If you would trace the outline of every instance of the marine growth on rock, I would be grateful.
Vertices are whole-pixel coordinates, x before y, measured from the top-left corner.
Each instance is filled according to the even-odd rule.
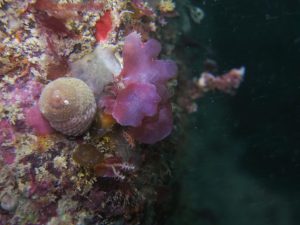
[[[119,224],[163,224],[168,215],[172,192],[171,185],[176,155],[185,140],[188,115],[184,109],[194,109],[195,99],[202,96],[208,91],[219,91],[230,93],[236,90],[244,76],[244,70],[233,70],[221,76],[215,76],[215,72],[206,69],[199,80],[191,81],[194,70],[190,70],[189,56],[179,52],[186,40],[182,40],[182,26],[188,24],[189,28],[197,24],[188,22],[193,18],[186,14],[186,1],[177,1],[167,0],[134,0],[130,1],[114,0],[0,0],[0,192],[0,224],[24,225],[35,224],[100,224],[104,225]],[[176,90],[173,86],[177,69],[175,61],[160,58],[161,44],[165,46],[164,56],[175,58],[180,68]],[[177,127],[174,135],[160,144],[151,146],[138,143],[155,144],[170,135],[173,127]],[[176,119],[173,126],[173,112]],[[156,37],[159,41],[149,38]]]

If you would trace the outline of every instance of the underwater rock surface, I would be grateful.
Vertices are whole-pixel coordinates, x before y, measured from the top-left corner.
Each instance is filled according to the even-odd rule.
[[[126,125],[116,114],[138,119],[134,125],[140,125],[145,116],[149,117],[157,115],[165,94],[152,82],[125,83],[126,78],[133,70],[128,70],[130,64],[136,63],[136,67],[145,68],[133,74],[136,78],[160,74],[171,75],[164,81],[164,93],[168,93],[167,80],[175,75],[175,72],[167,72],[162,64],[160,68],[152,67],[149,63],[160,63],[156,59],[161,49],[159,42],[149,38],[156,36],[155,27],[159,25],[156,20],[159,10],[146,5],[120,1],[92,1],[88,3],[81,1],[73,2],[37,0],[38,1],[5,1],[0,4],[0,20],[3,27],[0,32],[1,65],[0,72],[0,87],[2,95],[0,97],[0,176],[0,218],[1,224],[23,225],[36,224],[141,224],[145,220],[154,221],[156,217],[144,215],[146,208],[156,211],[157,189],[166,185],[170,175],[164,173],[169,164],[161,159],[164,154],[174,154],[171,141],[164,141],[156,146],[140,145]],[[149,49],[148,66],[133,61],[128,64],[129,54],[135,54],[140,58],[139,52],[129,53],[127,40],[132,36],[140,49],[147,39],[160,48]],[[118,90],[115,97],[118,101],[118,113],[109,114],[95,103],[113,90]],[[135,110],[124,114],[128,107],[120,106],[123,101],[136,106]],[[145,92],[147,88],[153,93],[152,97]],[[147,112],[139,118],[138,113]],[[140,21],[143,16],[147,23]],[[145,12],[154,10],[150,15]],[[146,71],[155,70],[156,74]],[[122,74],[125,67],[128,72]],[[160,136],[155,142],[164,138]],[[167,126],[172,129],[173,123]]]
[[[181,11],[177,9],[174,1],[120,1],[116,0],[74,1],[52,0],[20,1],[0,1],[0,48],[1,52],[0,61],[0,159],[0,223],[14,225],[67,224],[162,224],[169,213],[172,190],[170,185],[174,164],[174,158],[179,146],[178,142],[183,141],[185,121],[189,114],[197,109],[195,101],[210,90],[234,93],[243,79],[243,73],[226,73],[218,78],[212,73],[205,77],[208,82],[198,82],[198,78],[194,80],[185,75],[186,65],[182,64],[177,48],[180,41],[179,32],[181,24],[174,22]]]

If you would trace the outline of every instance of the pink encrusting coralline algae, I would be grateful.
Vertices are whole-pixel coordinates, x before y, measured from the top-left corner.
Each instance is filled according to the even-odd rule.
[[[37,135],[46,135],[54,132],[53,128],[51,127],[49,123],[43,116],[37,104],[33,106],[25,111],[25,121],[28,126],[33,128]]]
[[[174,61],[168,60],[160,60],[156,59],[161,50],[161,46],[159,42],[153,39],[148,40],[147,42],[143,43],[139,34],[134,31],[125,38],[123,53],[124,66],[119,76],[116,78],[114,86],[111,88],[110,93],[104,96],[100,100],[99,105],[104,108],[105,112],[111,114],[118,123],[124,126],[129,126],[129,131],[138,142],[152,144],[163,139],[170,134],[173,126],[172,117],[172,111],[171,106],[168,100],[170,96],[166,86],[167,82],[177,74],[177,67]]]

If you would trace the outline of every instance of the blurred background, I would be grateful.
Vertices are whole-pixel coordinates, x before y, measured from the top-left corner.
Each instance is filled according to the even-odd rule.
[[[202,9],[206,16],[200,24],[191,23],[192,29],[187,32],[182,32],[180,48],[191,68],[189,72],[191,76],[199,76],[203,68],[203,60],[212,59],[218,63],[219,72],[223,73],[234,67],[246,66],[246,77],[235,96],[231,96],[218,93],[211,93],[197,101],[198,111],[191,115],[186,135],[187,139],[182,146],[182,151],[178,154],[174,183],[175,191],[173,215],[167,220],[170,225],[182,224],[219,225],[300,225],[300,83],[300,0],[263,0],[259,1],[245,0],[231,0],[227,1],[217,0],[195,1],[189,3]]]

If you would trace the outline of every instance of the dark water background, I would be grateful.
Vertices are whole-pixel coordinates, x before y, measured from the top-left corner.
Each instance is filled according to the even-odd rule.
[[[258,1],[248,0],[208,0],[204,1],[191,1],[195,5],[200,6],[207,14],[201,25],[193,24],[192,32],[183,35],[184,55],[193,68],[192,73],[198,74],[202,67],[201,63],[206,57],[218,61],[220,73],[243,64],[246,68],[246,78],[234,97],[216,93],[210,94],[197,102],[199,106],[198,112],[192,115],[187,134],[187,140],[179,157],[175,182],[176,190],[173,216],[168,219],[168,224],[235,225],[300,225],[300,219],[300,31],[300,0],[262,0]],[[199,45],[195,47],[190,40],[196,41]]]

